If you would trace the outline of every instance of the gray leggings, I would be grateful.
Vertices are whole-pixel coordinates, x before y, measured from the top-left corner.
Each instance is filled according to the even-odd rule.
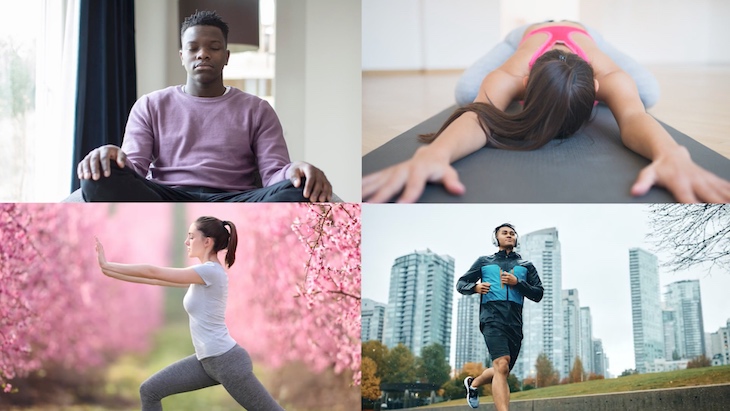
[[[247,352],[237,344],[229,351],[219,356],[206,358],[198,360],[194,354],[174,363],[153,375],[143,383],[140,388],[142,411],[153,411],[162,410],[161,399],[170,395],[186,392],[221,384],[236,401],[248,411],[256,411],[283,410],[261,384],[253,373],[251,360]]]
[[[499,67],[515,52],[526,30],[529,25],[525,25],[511,31],[504,40],[495,46],[463,73],[456,86],[455,96],[458,104],[462,106],[473,102],[477,95],[482,81],[487,74]],[[605,41],[601,34],[586,25],[586,30],[597,44],[599,48],[623,70],[632,77],[637,86],[641,100],[646,108],[653,106],[658,101],[660,90],[656,78],[645,68],[633,59]]]

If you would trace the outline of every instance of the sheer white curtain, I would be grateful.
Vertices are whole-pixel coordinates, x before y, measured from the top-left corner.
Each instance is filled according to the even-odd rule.
[[[78,46],[78,0],[26,0],[10,4],[6,16],[10,16],[0,30],[0,150],[0,202],[58,202],[70,194],[71,156],[73,140]]]
[[[44,0],[44,23],[38,43],[36,94],[36,107],[37,123],[33,163],[32,184],[24,189],[24,201],[58,202],[70,193],[75,112],[78,54],[79,12],[79,0]]]

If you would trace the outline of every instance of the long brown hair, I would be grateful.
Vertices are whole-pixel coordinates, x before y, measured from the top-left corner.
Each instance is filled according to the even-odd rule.
[[[551,50],[537,59],[532,67],[525,90],[523,110],[515,113],[506,113],[490,104],[478,102],[458,108],[435,134],[421,136],[421,141],[431,143],[457,118],[468,111],[476,113],[481,127],[487,137],[487,145],[497,148],[519,150],[530,150],[538,148],[555,138],[566,138],[577,132],[590,117],[595,101],[594,69],[588,63],[575,54],[557,50]]]
[[[227,249],[225,261],[227,267],[231,267],[235,261],[235,255],[237,244],[237,233],[235,225],[229,221],[223,221],[214,217],[203,216],[198,218],[195,222],[197,229],[206,237],[212,238],[214,242],[213,251],[217,253],[222,250]],[[228,226],[229,230],[224,227]]]

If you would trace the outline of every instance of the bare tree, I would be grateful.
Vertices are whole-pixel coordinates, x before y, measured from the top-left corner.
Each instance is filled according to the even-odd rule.
[[[650,208],[650,223],[653,231],[648,235],[648,239],[652,242],[657,249],[666,250],[671,257],[661,265],[673,271],[685,270],[706,263],[710,264],[710,270],[716,267],[730,271],[730,205],[726,204],[652,204]]]

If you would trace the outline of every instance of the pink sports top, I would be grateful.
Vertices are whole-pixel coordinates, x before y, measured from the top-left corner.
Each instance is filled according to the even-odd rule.
[[[548,37],[546,41],[533,55],[529,63],[529,67],[532,67],[537,58],[541,56],[556,44],[560,43],[566,46],[574,53],[586,61],[588,61],[588,58],[585,52],[571,39],[570,35],[575,32],[583,34],[590,38],[590,35],[584,30],[576,27],[568,26],[549,26],[536,29],[524,36],[520,44],[525,41],[528,37],[538,33],[547,33]]]

